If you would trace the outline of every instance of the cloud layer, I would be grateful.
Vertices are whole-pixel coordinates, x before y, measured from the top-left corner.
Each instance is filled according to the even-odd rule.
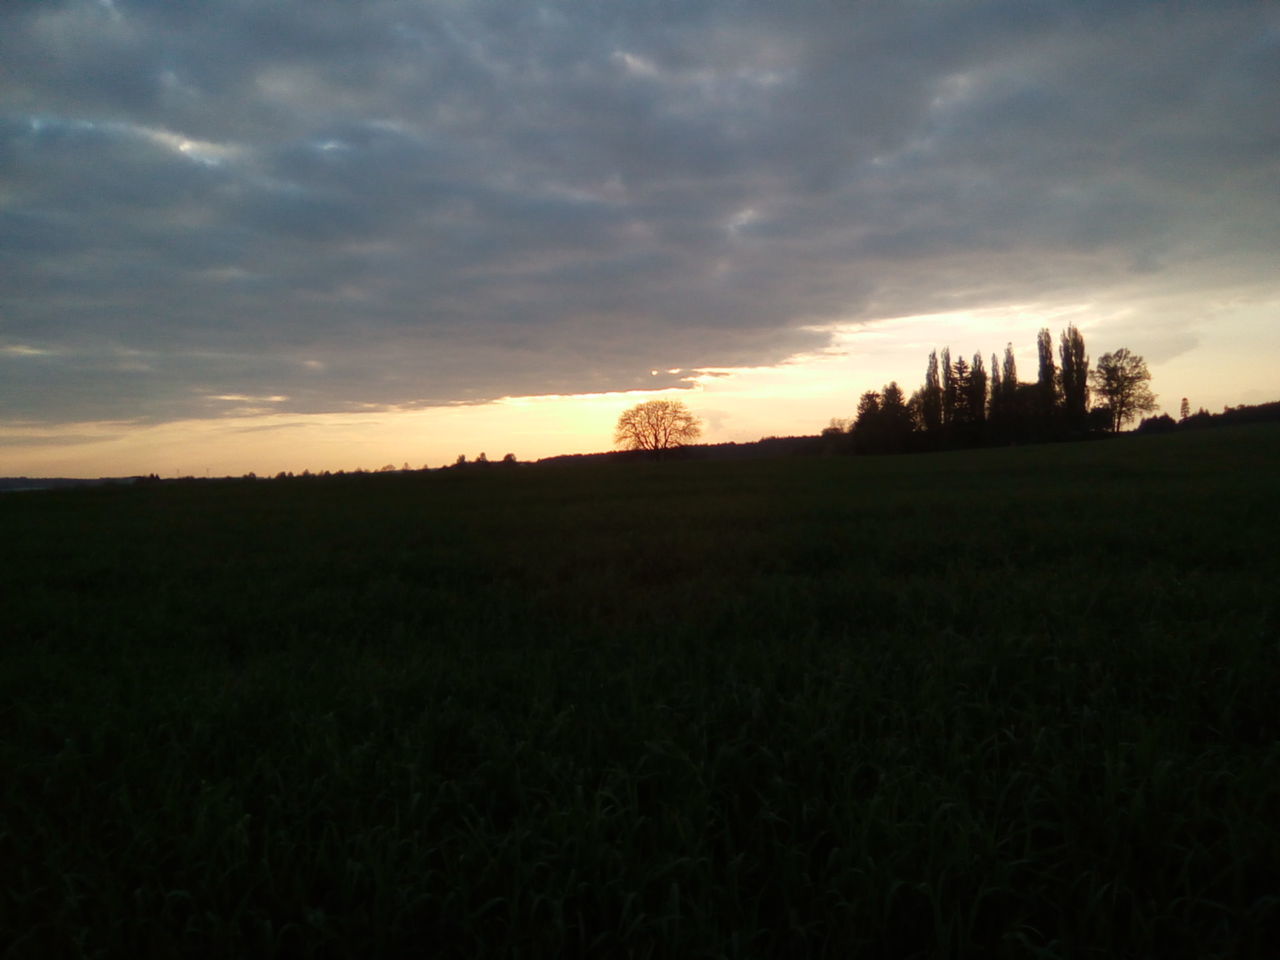
[[[767,364],[826,344],[821,325],[900,314],[1034,300],[1215,295],[1269,283],[1280,242],[1280,12],[1252,1],[1167,10],[1163,4],[1016,2],[813,4],[742,3],[312,2],[70,0],[0,6],[0,418],[41,421],[180,417],[468,402],[506,395],[596,392],[679,381],[665,370]],[[1157,342],[1169,318],[1140,314],[1130,321]]]

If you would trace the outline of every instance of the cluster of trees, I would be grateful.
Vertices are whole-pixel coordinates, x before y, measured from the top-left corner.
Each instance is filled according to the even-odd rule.
[[[361,476],[372,474],[410,473],[427,472],[433,469],[425,464],[419,468],[414,468],[406,461],[400,468],[390,463],[374,470],[356,468],[352,470],[322,471],[314,473],[307,468],[296,474],[292,471],[281,471],[274,475],[274,479],[297,479]],[[460,454],[454,464],[440,467],[441,471],[462,467],[484,467],[493,464],[512,466],[519,463],[513,453],[508,453],[499,461],[490,461],[482,451],[475,459],[469,461],[465,454]],[[260,479],[256,473],[250,472],[243,475],[241,479],[248,480]],[[158,481],[159,477],[153,474],[152,478]],[[262,479],[272,479],[268,476]]]
[[[981,353],[953,360],[949,348],[929,353],[924,384],[908,398],[896,382],[862,395],[853,422],[833,421],[823,435],[831,440],[847,436],[859,452],[901,452],[994,444],[1038,442],[1073,438],[1106,431],[1117,432],[1138,415],[1154,411],[1157,402],[1148,385],[1151,378],[1143,359],[1124,348],[1102,356],[1092,370],[1081,332],[1073,324],[1061,333],[1056,352],[1050,331],[1042,328],[1037,337],[1038,370],[1035,382],[1020,381],[1011,343],[1000,358],[993,354],[988,368]]]
[[[1093,366],[1080,330],[1071,324],[1061,332],[1056,346],[1048,328],[1040,330],[1036,339],[1037,368],[1035,381],[1021,381],[1012,345],[1007,345],[1002,358],[992,354],[989,367],[981,353],[953,359],[949,347],[930,352],[923,385],[908,397],[896,381],[861,396],[854,419],[833,421],[823,433],[827,448],[851,445],[856,452],[893,453],[996,444],[1045,442],[1119,431],[1139,416],[1156,410],[1156,398],[1149,388],[1151,377],[1143,358],[1124,348],[1102,355]],[[651,400],[625,410],[616,425],[615,443],[627,451],[660,453],[693,443],[702,435],[699,422],[683,403],[673,400]]]
[[[482,451],[478,455],[475,460],[469,462],[465,454],[459,454],[452,468],[475,467],[485,467],[490,465],[494,462],[489,460],[486,453]],[[518,461],[513,453],[506,453],[497,464],[509,466],[516,465]],[[451,469],[447,467],[441,469]]]
[[[1182,398],[1179,419],[1175,420],[1167,414],[1142,419],[1137,431],[1145,433],[1168,432],[1179,430],[1192,430],[1211,427],[1280,421],[1280,401],[1254,405],[1225,406],[1220,414],[1211,414],[1202,406],[1193,415],[1188,398]]]

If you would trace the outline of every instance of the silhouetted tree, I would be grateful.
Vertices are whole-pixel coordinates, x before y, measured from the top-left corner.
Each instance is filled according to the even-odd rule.
[[[1158,416],[1143,418],[1137,429],[1138,433],[1162,433],[1176,431],[1177,423],[1167,414],[1162,414]]]
[[[1082,336],[1074,325],[1070,325],[1061,333],[1059,354],[1061,363],[1060,379],[1064,414],[1068,428],[1074,431],[1083,430],[1088,409],[1089,391],[1088,381],[1089,361]]]
[[[846,418],[832,418],[827,426],[821,432],[821,449],[824,453],[829,454],[848,451],[852,445],[850,433],[852,428],[853,421]]]
[[[627,449],[659,452],[681,446],[698,438],[701,434],[701,424],[683,402],[672,400],[652,400],[637,405],[623,412],[619,418],[615,432],[615,443]]]
[[[991,360],[988,437],[997,442],[1009,442],[1020,438],[1025,418],[1018,399],[1018,388],[1016,363],[1011,344],[1007,344],[1002,363],[993,353]]]
[[[877,391],[870,390],[863,393],[860,398],[852,428],[853,448],[857,453],[870,453],[881,452],[883,447],[883,424],[881,416],[881,394]]]
[[[906,448],[910,436],[914,429],[914,420],[907,400],[899,385],[894,381],[885,386],[882,396],[880,413],[886,449],[892,452],[900,452]]]
[[[1015,405],[1018,386],[1016,362],[1011,342],[1006,347],[1002,369],[1002,386],[1005,393],[1004,400],[1005,409],[1011,410]]]
[[[927,431],[923,414],[925,390],[923,386],[912,393],[907,402],[907,408],[912,420],[913,431]]]
[[[1103,354],[1091,376],[1097,395],[1110,412],[1111,431],[1117,432],[1138,414],[1152,412],[1157,408],[1156,397],[1148,387],[1151,376],[1142,357],[1132,353],[1125,347],[1111,353]]]
[[[988,402],[988,419],[994,423],[999,424],[1004,420],[1002,404],[1004,399],[1001,370],[996,354],[992,353],[991,358],[990,391]]]
[[[902,452],[907,448],[914,426],[913,414],[903,392],[896,382],[892,382],[884,387],[883,392],[866,391],[860,399],[852,430],[855,451],[863,453]]]
[[[1041,429],[1046,431],[1050,429],[1056,407],[1057,395],[1056,372],[1053,354],[1052,338],[1048,328],[1041,328],[1037,338],[1038,360],[1039,360],[1037,386],[1038,390],[1038,416],[1041,421]]]
[[[878,423],[881,401],[881,394],[877,391],[870,390],[863,393],[860,398],[855,417],[853,428],[855,432],[864,429],[870,429]]]
[[[1191,415],[1189,399],[1185,397],[1181,398],[1180,411],[1180,421],[1186,421]]]
[[[1014,357],[1014,343],[1005,343],[1005,359],[1000,371],[1000,384],[1005,393],[1005,397],[1001,404],[1005,411],[1005,418],[1011,422],[1016,422],[1020,414],[1018,407],[1018,362]]]
[[[987,374],[981,354],[976,352],[973,357],[973,363],[970,371],[967,392],[967,404],[970,421],[980,424],[985,421],[986,415],[988,380]]]
[[[922,428],[927,431],[936,431],[942,425],[942,393],[939,375],[939,364],[936,350],[930,352],[925,382],[919,396],[919,412]]]
[[[954,422],[958,393],[954,377],[955,371],[951,360],[949,347],[943,349],[940,358],[941,386],[941,404],[942,408],[941,421],[944,426]]]
[[[971,369],[967,361],[962,357],[952,363],[951,382],[954,398],[951,422],[955,424],[969,423],[972,419],[969,403],[969,394],[971,383]]]

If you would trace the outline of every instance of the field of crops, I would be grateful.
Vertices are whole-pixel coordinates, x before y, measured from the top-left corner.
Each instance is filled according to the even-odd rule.
[[[1280,428],[1261,426],[1080,444],[916,456],[501,468],[318,479],[180,483],[0,496],[2,616],[0,647],[0,956],[61,956],[1268,957],[1280,938]]]

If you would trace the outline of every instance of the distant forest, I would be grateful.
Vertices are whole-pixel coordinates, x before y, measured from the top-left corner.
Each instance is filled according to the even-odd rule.
[[[1211,414],[1202,407],[1195,413],[1191,414],[1184,397],[1182,415],[1176,420],[1168,414],[1143,419],[1137,430],[1141,433],[1156,433],[1199,429],[1211,427],[1272,421],[1280,421],[1280,401],[1254,405],[1227,406],[1221,414]]]

